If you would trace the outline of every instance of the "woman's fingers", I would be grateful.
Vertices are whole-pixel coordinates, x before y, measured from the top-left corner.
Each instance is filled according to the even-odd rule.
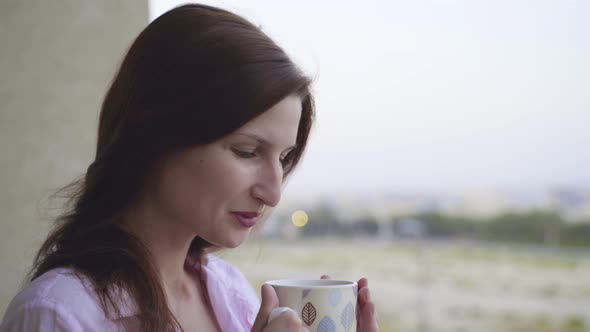
[[[362,279],[359,279],[358,284],[358,289],[360,290],[362,288],[368,287],[368,279],[364,278],[360,278]]]
[[[375,306],[372,300],[371,293],[368,287],[368,280],[365,278],[361,278],[358,282],[358,300],[357,323],[359,332],[378,332],[377,316]]]
[[[267,324],[269,316],[273,309],[278,308],[279,304],[278,298],[274,289],[270,285],[264,284],[261,289],[261,306],[252,328],[252,332],[262,332]]]

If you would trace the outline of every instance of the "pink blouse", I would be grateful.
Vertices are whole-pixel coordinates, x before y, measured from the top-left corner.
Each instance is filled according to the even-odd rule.
[[[118,316],[113,310],[103,311],[97,296],[88,280],[81,280],[68,268],[56,268],[45,273],[36,279],[17,294],[8,307],[0,326],[0,332],[98,331],[128,331],[138,321],[131,319],[139,313],[132,300],[123,294],[121,298],[121,312]],[[207,264],[203,266],[209,296],[217,322],[222,331],[250,332],[260,305],[256,293],[240,271],[216,256],[209,255]],[[187,258],[187,264],[191,263]]]

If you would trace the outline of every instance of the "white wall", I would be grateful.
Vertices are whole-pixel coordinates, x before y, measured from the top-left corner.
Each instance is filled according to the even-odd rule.
[[[133,39],[148,22],[148,3],[144,0],[109,1],[73,0],[46,1],[42,0],[3,0],[0,5],[0,221],[0,316],[18,289],[37,249],[44,238],[51,223],[49,216],[57,213],[48,208],[57,206],[48,199],[54,190],[65,185],[83,173],[94,155],[97,122],[101,100],[121,58]]]

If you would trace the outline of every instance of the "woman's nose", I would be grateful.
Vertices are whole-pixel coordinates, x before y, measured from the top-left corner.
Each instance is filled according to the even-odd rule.
[[[252,189],[252,195],[266,205],[270,207],[274,207],[279,203],[281,195],[283,180],[283,168],[280,162],[269,162],[263,167],[262,167],[257,175],[257,179]]]

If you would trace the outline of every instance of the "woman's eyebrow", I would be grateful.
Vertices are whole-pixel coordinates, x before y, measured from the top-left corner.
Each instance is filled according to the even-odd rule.
[[[267,140],[257,135],[249,133],[236,133],[235,135],[245,136],[250,138],[256,140],[259,144],[267,146],[271,146],[272,144]],[[298,144],[294,144],[294,145],[287,148],[284,150],[291,150],[296,148]]]
[[[266,145],[270,145],[270,143],[268,141],[257,135],[248,133],[237,133],[234,135],[244,136],[248,137],[257,141],[261,144]]]

